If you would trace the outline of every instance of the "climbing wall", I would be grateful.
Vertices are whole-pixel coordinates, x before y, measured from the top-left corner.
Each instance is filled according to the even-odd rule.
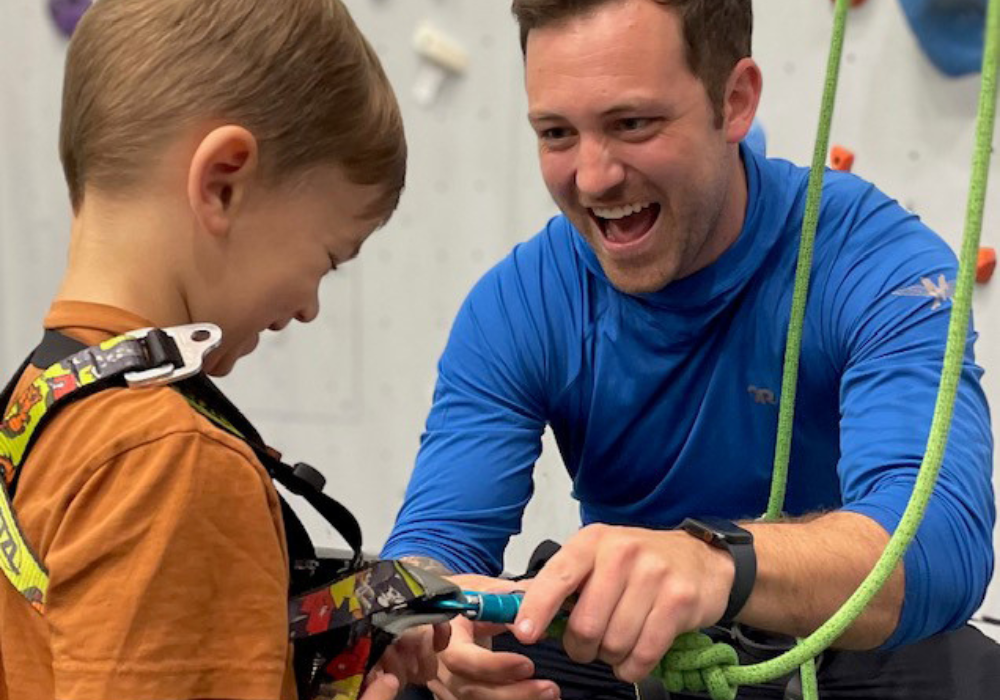
[[[321,320],[268,338],[225,384],[270,439],[292,459],[314,463],[335,483],[330,490],[359,513],[369,549],[377,550],[388,533],[412,464],[435,379],[435,364],[460,301],[476,279],[515,244],[533,234],[555,210],[538,176],[533,137],[526,123],[516,31],[505,0],[345,0],[383,60],[401,100],[411,148],[409,184],[397,216],[368,243],[361,258],[338,271],[323,287]],[[918,49],[895,1],[871,2],[852,12],[833,139],[855,153],[854,172],[875,182],[921,216],[953,244],[959,240],[964,214],[978,85],[975,77],[953,80],[938,73]],[[63,39],[53,28],[43,0],[22,0],[0,6],[0,374],[10,373],[37,336],[37,325],[62,271],[69,218],[56,152]],[[765,93],[760,112],[770,153],[804,163],[810,160],[832,14],[828,0],[757,0],[755,53],[765,72]],[[525,530],[509,550],[508,568],[518,569],[538,539],[567,537],[578,525],[569,485],[550,440],[536,472],[536,495],[525,517]],[[996,284],[979,288],[976,309],[981,334],[978,352],[994,407],[1000,403],[1000,293]],[[1000,162],[995,162],[984,244],[1000,248]],[[336,536],[307,515],[308,523],[326,543],[337,545]],[[987,610],[1000,617],[999,590],[987,602]]]

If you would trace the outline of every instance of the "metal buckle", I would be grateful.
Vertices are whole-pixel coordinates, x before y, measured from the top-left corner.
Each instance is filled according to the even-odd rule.
[[[204,356],[216,348],[221,343],[222,333],[217,325],[205,323],[158,329],[174,339],[184,364],[178,367],[171,363],[147,370],[125,373],[125,379],[130,387],[144,387],[166,385],[191,377],[201,371]],[[154,328],[145,328],[125,333],[128,337],[138,340],[145,338]]]

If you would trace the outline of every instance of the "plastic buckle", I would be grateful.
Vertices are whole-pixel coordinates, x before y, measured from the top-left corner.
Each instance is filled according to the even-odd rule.
[[[175,343],[181,361],[179,365],[170,359],[152,369],[125,373],[125,379],[130,387],[143,387],[167,385],[198,374],[202,370],[203,357],[220,345],[222,337],[222,331],[214,324],[203,323],[178,326],[163,329],[147,328],[125,333],[128,337],[138,340],[147,339],[152,332],[159,330]],[[150,353],[160,355],[164,353]]]
[[[322,492],[326,483],[325,477],[316,469],[307,463],[299,462],[294,465],[292,470],[294,475],[306,483],[317,492]]]

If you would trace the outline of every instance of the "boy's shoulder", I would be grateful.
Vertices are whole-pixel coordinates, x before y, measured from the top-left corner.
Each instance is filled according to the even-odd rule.
[[[22,469],[21,485],[35,481],[39,470],[47,472],[44,481],[83,484],[107,465],[123,466],[133,462],[127,469],[165,469],[175,473],[188,469],[218,468],[232,478],[232,471],[245,472],[244,476],[269,480],[265,470],[250,447],[240,438],[222,429],[194,408],[180,391],[168,386],[145,388],[111,387],[65,405],[52,415],[37,436]],[[31,368],[22,378],[14,395],[15,402],[41,371]],[[212,465],[200,464],[204,459],[211,459]]]
[[[47,427],[43,439],[78,448],[82,461],[93,468],[124,457],[130,452],[139,451],[149,454],[153,452],[167,456],[174,452],[195,451],[211,451],[213,455],[264,471],[252,449],[240,438],[218,426],[194,408],[183,394],[175,388],[162,386],[147,388],[112,388],[101,391],[66,407]],[[179,468],[184,460],[170,467]]]
[[[250,462],[258,462],[253,451],[243,440],[218,426],[194,408],[182,392],[170,386],[145,388],[113,388],[104,390],[67,407],[50,427],[61,439],[92,444],[95,461],[104,461],[100,455],[106,454],[107,458],[172,437],[186,435],[192,439],[209,441],[235,453]]]
[[[246,519],[267,513],[277,522],[280,510],[277,495],[266,470],[246,443],[220,428],[193,408],[179,391],[170,387],[142,388],[108,388],[67,405],[48,421],[21,467],[13,502],[28,540],[35,545],[40,556],[46,557],[55,537],[70,513],[94,509],[112,513],[126,507],[137,519],[151,516],[161,521],[179,521],[217,511],[246,512]]]

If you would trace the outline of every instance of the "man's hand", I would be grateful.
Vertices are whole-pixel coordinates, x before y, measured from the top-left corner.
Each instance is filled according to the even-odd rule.
[[[734,575],[734,564],[727,552],[712,548],[684,532],[592,525],[578,531],[546,565],[528,587],[513,631],[521,642],[530,644],[538,641],[568,596],[579,592],[562,641],[568,654],[576,662],[587,663],[600,659],[613,667],[618,678],[633,683],[647,676],[669,649],[677,635],[716,623],[725,611]]]
[[[439,700],[554,700],[559,697],[558,687],[551,681],[533,680],[534,666],[530,660],[518,654],[494,652],[490,650],[490,637],[505,630],[504,626],[475,623],[458,616],[451,622],[452,634],[449,646],[439,657],[438,682],[428,684]],[[507,592],[524,588],[524,582],[515,582],[473,575],[459,575],[449,579],[464,589],[482,592]]]

